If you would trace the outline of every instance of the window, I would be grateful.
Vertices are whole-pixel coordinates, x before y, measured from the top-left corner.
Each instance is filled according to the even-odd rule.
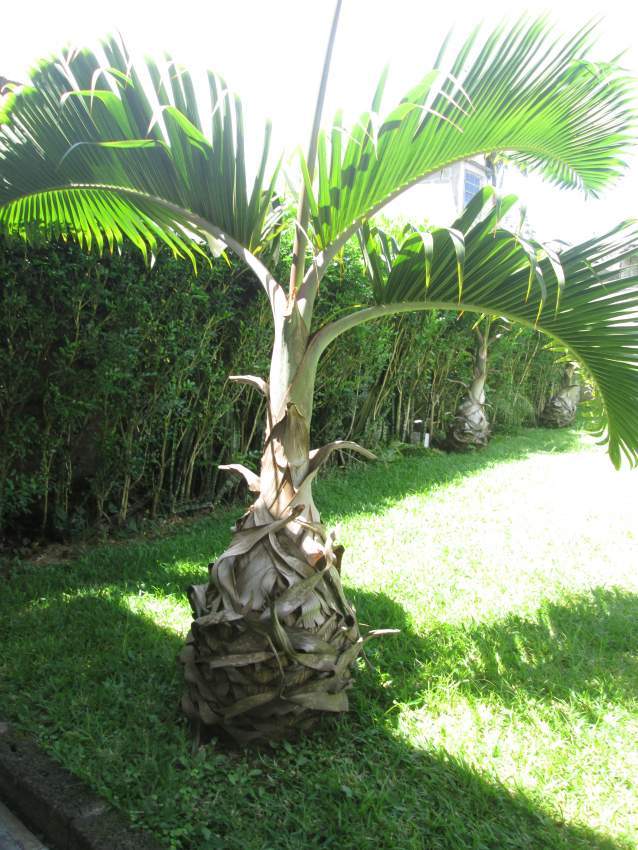
[[[464,194],[463,201],[465,207],[481,187],[482,181],[481,175],[466,168],[464,174]]]
[[[633,254],[625,258],[620,263],[620,279],[626,279],[631,278],[638,275],[638,254]]]

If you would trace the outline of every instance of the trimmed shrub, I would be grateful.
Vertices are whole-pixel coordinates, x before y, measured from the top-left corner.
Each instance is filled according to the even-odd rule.
[[[19,244],[0,245],[0,535],[66,538],[113,525],[135,528],[140,517],[190,510],[232,494],[239,484],[218,472],[218,465],[233,458],[251,466],[258,460],[263,437],[264,399],[251,389],[228,382],[229,373],[268,374],[270,349],[270,311],[249,271],[221,260],[194,273],[185,263],[160,254],[150,270],[135,252],[97,258],[68,243],[28,250]],[[408,438],[414,418],[423,418],[430,433],[443,433],[471,374],[472,321],[449,314],[425,312],[366,324],[339,338],[326,354],[318,374],[313,432],[315,446],[339,437],[375,444]],[[521,330],[494,343],[487,389],[495,428],[531,424],[556,386],[561,372],[536,333]],[[351,243],[321,284],[330,296],[321,302],[318,324],[366,296],[368,286],[357,247]],[[291,246],[283,245],[279,273],[285,279]]]

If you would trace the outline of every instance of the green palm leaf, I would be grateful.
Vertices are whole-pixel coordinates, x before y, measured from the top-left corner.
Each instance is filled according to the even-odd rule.
[[[382,121],[377,113],[383,81],[374,98],[373,111],[363,114],[346,141],[338,114],[329,139],[325,133],[321,136],[315,186],[306,179],[310,169],[303,169],[317,245],[324,249],[334,243],[341,244],[363,221],[404,190],[451,163],[482,153],[507,152],[526,169],[541,171],[548,180],[562,187],[578,187],[595,194],[622,172],[622,155],[632,140],[634,83],[612,64],[598,65],[588,61],[592,27],[586,27],[569,40],[550,42],[546,21],[522,19],[510,31],[501,26],[479,46],[476,32],[467,40],[454,60],[429,73]]]
[[[373,273],[373,291],[376,305],[353,313],[321,329],[311,344],[312,356],[318,358],[330,341],[347,329],[368,320],[393,313],[427,309],[454,309],[504,317],[544,332],[583,365],[596,384],[601,405],[593,426],[601,435],[606,426],[610,457],[618,467],[622,451],[632,464],[638,463],[638,272],[628,277],[621,265],[624,260],[638,256],[638,224],[624,223],[609,233],[556,254],[551,248],[527,239],[501,226],[499,221],[514,204],[513,195],[494,204],[494,190],[488,186],[479,192],[451,228],[432,228],[429,241],[418,231],[408,236],[387,267],[387,244],[374,231],[367,233],[366,250]],[[460,263],[459,238],[464,244]]]
[[[103,45],[107,66],[93,52],[83,51],[39,64],[29,86],[9,96],[0,117],[0,226],[29,238],[74,235],[82,244],[114,247],[127,237],[144,250],[163,240],[174,252],[187,255],[199,250],[192,234],[226,235],[253,252],[260,250],[276,222],[272,204],[275,175],[266,180],[270,130],[267,126],[261,156],[251,188],[247,182],[241,102],[230,94],[222,79],[209,73],[207,92],[211,111],[199,108],[193,78],[168,59],[161,67],[150,59],[137,67],[118,40],[111,39]]]

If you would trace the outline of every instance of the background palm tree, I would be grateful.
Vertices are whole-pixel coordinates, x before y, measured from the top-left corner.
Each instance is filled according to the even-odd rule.
[[[492,187],[480,191],[452,227],[409,233],[390,264],[375,263],[371,300],[320,326],[313,322],[313,309],[324,273],[349,239],[391,200],[443,166],[479,154],[503,151],[559,186],[596,193],[622,172],[622,153],[632,139],[631,81],[613,65],[589,62],[590,26],[567,39],[554,39],[544,21],[523,19],[480,38],[475,31],[454,57],[443,49],[434,66],[399,104],[381,117],[383,77],[367,110],[349,130],[337,113],[328,132],[321,130],[321,113],[341,2],[336,4],[307,157],[300,156],[301,188],[294,226],[294,254],[288,283],[275,279],[268,265],[269,245],[284,224],[276,192],[278,168],[269,169],[269,127],[250,178],[245,158],[242,107],[219,76],[208,74],[206,98],[196,96],[197,82],[174,62],[134,64],[121,43],[112,39],[103,44],[104,59],[90,51],[67,53],[34,69],[30,85],[6,97],[0,115],[0,227],[27,240],[72,236],[88,248],[113,250],[127,238],[149,256],[159,241],[194,262],[205,261],[207,241],[214,254],[227,247],[248,264],[268,298],[274,323],[270,376],[234,376],[266,398],[265,440],[259,473],[234,464],[227,469],[244,476],[256,501],[237,523],[229,549],[209,568],[209,582],[189,589],[195,620],[183,656],[187,686],[182,706],[198,730],[224,730],[243,742],[280,735],[312,723],[322,711],[346,711],[351,668],[371,633],[363,637],[339,581],[343,550],[321,524],[312,496],[312,479],[335,448],[367,451],[342,440],[311,451],[310,434],[315,376],[321,354],[342,332],[378,317],[413,310],[450,309],[502,316],[543,330],[585,365],[596,383],[610,455],[617,465],[623,452],[634,463],[638,452],[638,405],[634,279],[618,280],[617,263],[638,247],[637,232],[625,226],[557,255],[499,226],[515,198],[496,199]]]
[[[475,344],[473,355],[473,377],[466,394],[462,399],[457,408],[447,436],[447,443],[452,450],[461,451],[471,448],[479,448],[487,445],[491,432],[490,425],[485,410],[485,385],[488,369],[488,355],[493,325],[490,317],[486,317],[482,322],[478,322],[474,328]]]
[[[467,393],[461,400],[457,408],[447,436],[447,444],[452,450],[461,451],[470,448],[478,448],[486,446],[490,437],[490,425],[485,409],[485,384],[487,376],[489,347],[491,340],[491,334],[496,332],[496,328],[492,323],[492,318],[488,316],[475,323],[474,330],[476,339],[473,355],[473,377]],[[492,153],[485,157],[485,169],[490,185],[495,188],[502,182],[503,160]]]
[[[565,364],[560,388],[547,402],[541,413],[540,421],[545,427],[558,428],[567,427],[573,423],[576,416],[578,405],[582,398],[583,390],[576,363],[570,362]]]

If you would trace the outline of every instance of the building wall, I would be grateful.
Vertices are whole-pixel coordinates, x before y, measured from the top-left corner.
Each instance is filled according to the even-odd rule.
[[[387,207],[385,213],[390,218],[406,219],[418,224],[449,225],[457,218],[478,189],[491,182],[483,157],[455,163],[429,176]],[[503,223],[512,230],[518,230],[520,225],[520,208],[517,206],[505,216]],[[498,169],[496,190],[507,195],[508,171],[506,166]],[[533,236],[533,227],[526,220],[521,233],[528,238]]]

